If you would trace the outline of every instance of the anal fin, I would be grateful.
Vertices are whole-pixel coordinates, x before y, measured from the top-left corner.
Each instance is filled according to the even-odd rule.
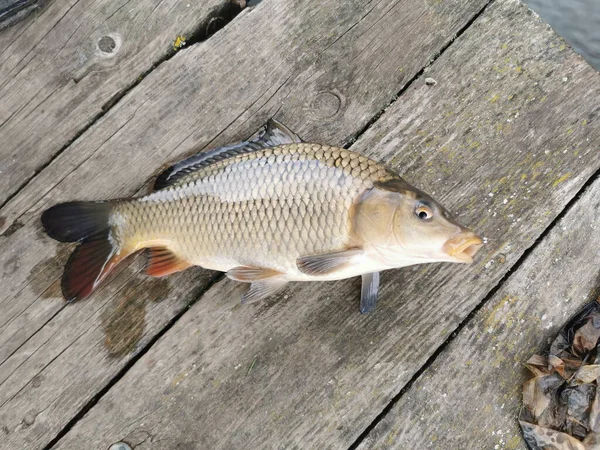
[[[257,281],[251,283],[250,288],[241,298],[241,303],[243,304],[266,298],[272,295],[281,289],[287,284],[287,280],[279,277],[275,277]]]
[[[287,282],[282,273],[273,269],[245,266],[239,266],[231,269],[226,273],[227,277],[233,280],[242,282],[251,283],[250,289],[241,299],[242,304],[268,297],[283,287]]]
[[[148,259],[146,267],[146,273],[151,276],[156,277],[161,277],[184,270],[192,266],[190,263],[182,259],[173,253],[172,251],[165,247],[152,247],[148,249]]]
[[[372,273],[362,274],[362,281],[360,305],[360,312],[363,314],[369,313],[371,311],[375,308],[378,296],[379,284],[379,272]]]

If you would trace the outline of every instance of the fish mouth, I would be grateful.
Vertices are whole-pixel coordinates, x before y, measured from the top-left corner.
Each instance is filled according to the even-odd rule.
[[[480,237],[469,231],[470,232],[464,232],[457,235],[450,239],[444,244],[443,249],[454,261],[469,264],[473,262],[473,257],[483,245],[483,241]]]

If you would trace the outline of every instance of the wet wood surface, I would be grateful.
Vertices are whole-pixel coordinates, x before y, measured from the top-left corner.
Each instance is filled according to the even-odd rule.
[[[473,24],[469,23],[486,2],[351,2],[342,10],[333,2],[282,2],[268,0],[246,9],[215,36],[178,53],[147,76],[15,195],[0,211],[0,276],[8,295],[0,303],[0,433],[0,448],[45,448],[60,433],[57,448],[105,448],[122,439],[138,448],[338,448],[351,446],[476,306],[480,304],[600,167],[598,115],[599,76],[547,27],[516,1],[495,1]],[[488,243],[472,267],[434,265],[387,272],[383,275],[382,298],[374,314],[358,315],[358,280],[293,285],[269,301],[242,306],[238,303],[244,287],[197,269],[159,281],[140,276],[141,259],[125,266],[89,300],[67,306],[60,300],[59,277],[70,247],[52,242],[39,230],[39,211],[58,201],[133,195],[164,162],[199,148],[247,137],[273,114],[308,140],[340,144],[359,138],[352,148],[388,163],[416,185],[432,193],[459,216],[459,220],[486,236]],[[416,81],[411,79],[441,50],[441,56]],[[467,30],[452,43],[452,36],[467,24]],[[401,92],[400,96],[381,117],[377,116]]]

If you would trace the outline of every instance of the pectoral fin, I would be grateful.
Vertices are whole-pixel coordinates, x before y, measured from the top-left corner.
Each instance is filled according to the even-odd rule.
[[[371,311],[375,308],[378,296],[379,284],[379,272],[372,273],[362,274],[362,282],[360,306],[360,312],[363,314],[369,313]]]
[[[317,255],[304,256],[297,259],[297,266],[300,271],[309,275],[325,275],[350,266],[358,262],[359,257],[363,255],[363,249],[350,249],[348,250]]]

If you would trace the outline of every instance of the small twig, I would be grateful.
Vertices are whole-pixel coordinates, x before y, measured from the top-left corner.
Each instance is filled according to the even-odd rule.
[[[248,370],[247,371],[247,375],[249,375],[253,368],[257,360],[257,355],[255,355],[253,360],[249,366]]]

